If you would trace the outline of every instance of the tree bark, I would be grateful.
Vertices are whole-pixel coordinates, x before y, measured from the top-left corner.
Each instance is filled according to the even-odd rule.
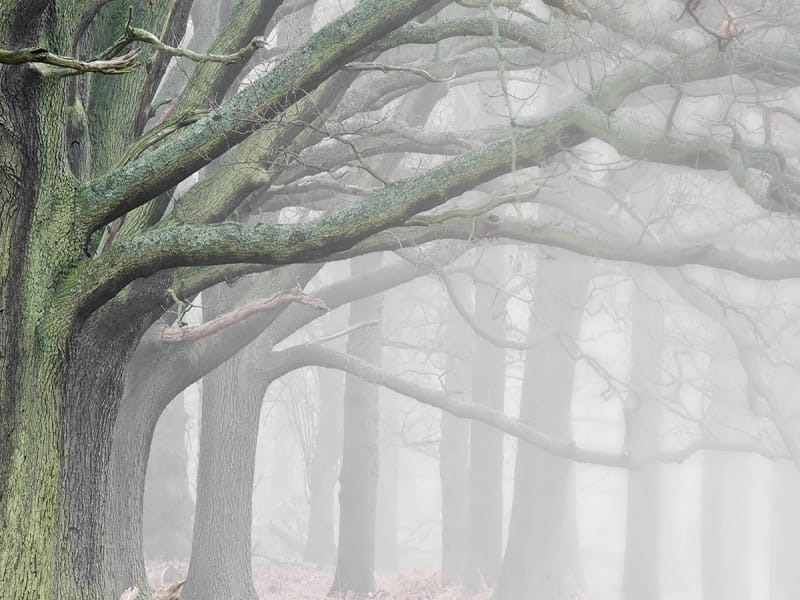
[[[397,501],[398,483],[399,439],[398,441],[399,415],[397,398],[385,398],[393,393],[388,390],[379,390],[379,395],[384,398],[380,412],[379,438],[380,452],[379,476],[377,495],[376,518],[375,562],[378,567],[385,570],[396,570],[398,562],[398,505]]]
[[[320,398],[319,419],[311,468],[310,485],[310,502],[308,536],[306,541],[303,560],[323,566],[335,564],[336,546],[333,516],[335,487],[337,482],[342,446],[342,426],[344,377],[341,372],[328,369],[317,369],[319,380]]]
[[[468,499],[469,471],[469,442],[470,422],[442,411],[441,423],[440,462],[440,475],[442,495],[442,583],[460,583],[467,580]],[[472,339],[469,334],[469,330],[455,309],[451,307],[446,325],[447,372],[445,378],[445,386],[448,391],[459,395],[464,402],[469,402],[471,394]],[[468,299],[470,290],[468,286],[454,283],[453,288],[460,299]],[[472,309],[471,302],[461,302],[468,311]]]
[[[518,444],[512,505],[507,545],[496,593],[498,600],[519,600],[545,598],[565,599],[568,587],[579,585],[581,578],[577,553],[577,535],[573,465],[570,461],[550,456],[527,444]],[[556,260],[542,260],[537,264],[528,329],[528,340],[521,400],[520,417],[536,424],[537,429],[558,440],[571,440],[571,411],[575,362],[571,349],[580,332],[587,287],[592,275],[591,265],[585,259],[557,254]]]
[[[145,556],[148,560],[169,561],[188,561],[191,549],[194,509],[194,503],[189,492],[189,481],[187,469],[188,457],[186,446],[186,431],[187,421],[183,398],[181,394],[172,400],[160,417],[154,433],[149,455],[145,486],[143,531]]]
[[[257,342],[246,351],[233,356],[204,378],[198,463],[197,496],[190,566],[182,596],[187,600],[214,600],[219,598],[258,599],[253,584],[251,558],[252,549],[251,538],[254,468],[262,402],[268,383],[259,371],[258,362],[251,354],[259,351]],[[229,307],[232,294],[219,288],[211,293],[204,293],[204,305],[217,307],[216,312],[204,311],[204,321],[217,315],[220,306]],[[237,296],[243,286],[237,286]]]
[[[746,568],[748,503],[747,498],[747,457],[715,451],[705,451],[703,457],[701,527],[702,580],[703,600],[745,600],[749,594]],[[723,331],[719,331],[714,343],[710,369],[711,400],[706,418],[711,434],[723,439],[735,440],[739,430],[745,431],[749,418],[749,407],[746,399],[747,381],[732,343]]]
[[[378,391],[376,385],[347,374],[345,386],[342,462],[340,476],[340,509],[338,555],[332,593],[347,593],[366,594],[374,592],[375,526],[379,464],[379,424]],[[349,333],[347,349],[350,354],[380,364],[380,342],[376,328],[361,328]],[[350,324],[355,325],[365,321],[380,321],[382,310],[382,296],[372,296],[351,303]],[[366,274],[380,267],[381,255],[368,255],[352,261],[351,270],[353,275]]]
[[[496,582],[500,571],[502,550],[503,514],[503,433],[472,420],[470,438],[470,464],[468,522],[468,568],[465,584],[474,589],[485,583],[492,587]],[[475,287],[475,318],[484,330],[499,338],[505,335],[505,309],[507,297],[500,287],[504,284],[504,255],[501,249],[490,249],[482,258]],[[476,333],[474,340],[474,361],[472,367],[472,399],[474,403],[503,412],[504,406],[505,378],[505,352]]]
[[[661,410],[656,390],[661,378],[661,357],[663,349],[663,313],[660,305],[637,286],[634,292],[631,332],[631,361],[630,390],[626,405],[626,441],[628,453],[633,458],[655,454],[659,451],[661,434],[660,430]],[[661,595],[660,542],[661,467],[656,461],[628,471],[626,542],[623,582],[624,598],[644,598],[659,600]]]

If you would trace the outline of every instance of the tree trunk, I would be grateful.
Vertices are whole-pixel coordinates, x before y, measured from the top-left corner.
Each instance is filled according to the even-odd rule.
[[[469,471],[469,441],[470,421],[456,417],[444,411],[441,418],[440,471],[442,502],[442,583],[460,583],[466,580],[468,532],[467,528]],[[467,327],[455,309],[451,308],[446,327],[447,370],[444,387],[451,393],[458,394],[464,402],[470,402],[472,340]],[[453,282],[453,287],[459,299],[468,299],[469,287]],[[461,301],[467,311],[471,310],[471,303]]]
[[[503,433],[472,420],[471,429],[468,522],[468,569],[465,583],[473,589],[485,583],[491,586],[496,583],[500,568],[502,549],[503,515]],[[499,338],[505,335],[505,308],[507,297],[500,287],[504,284],[504,256],[501,249],[493,249],[486,252],[477,272],[482,279],[475,283],[475,320],[487,331]],[[474,403],[502,412],[504,408],[505,376],[505,352],[476,333],[472,379],[472,399]]]
[[[633,459],[659,452],[661,406],[655,392],[661,378],[661,358],[663,346],[663,315],[660,305],[637,287],[634,291],[631,337],[631,366],[630,389],[626,410],[626,440],[628,453]],[[659,463],[653,462],[628,471],[628,489],[626,539],[623,584],[623,596],[628,599],[644,598],[659,600],[661,594],[660,575],[660,498],[661,492]]]
[[[385,570],[395,570],[398,562],[398,518],[397,509],[399,445],[398,434],[399,424],[399,403],[403,398],[396,397],[382,403],[379,429],[380,451],[379,480],[377,494],[376,523],[376,553],[375,560],[378,567]],[[385,399],[394,393],[389,390],[380,390],[379,394]]]
[[[715,451],[705,451],[703,458],[701,531],[702,580],[703,600],[744,600],[749,597],[746,568],[748,503],[747,498],[747,459],[739,455]],[[711,360],[710,379],[712,397],[706,418],[711,434],[719,439],[736,441],[738,430],[745,431],[750,418],[746,396],[747,382],[732,343],[724,332],[719,332]]]
[[[214,600],[218,598],[257,599],[252,577],[251,555],[252,551],[251,538],[254,468],[262,402],[268,383],[257,367],[258,359],[248,359],[260,346],[257,341],[247,352],[236,354],[203,379],[203,386],[195,519],[190,566],[182,596],[187,600]],[[214,293],[204,293],[204,304],[211,306],[228,306],[218,288]],[[204,320],[215,315],[204,315]]]
[[[99,313],[87,320],[76,312],[74,295],[66,293],[64,274],[85,255],[80,237],[72,234],[73,206],[69,200],[75,185],[65,151],[63,122],[67,121],[64,79],[44,80],[31,65],[0,67],[0,540],[0,577],[4,597],[34,599],[63,598],[89,600],[109,597],[101,564],[106,468],[114,416],[121,389],[122,370],[130,350],[129,334],[134,340],[140,323],[110,323]],[[45,2],[5,2],[0,19],[0,37],[5,47],[70,47],[76,7],[70,2],[42,17]]]
[[[190,495],[187,467],[186,430],[187,421],[182,394],[179,394],[167,407],[162,414],[155,429],[148,462],[144,499],[144,516],[143,525],[145,557],[150,560],[167,561],[188,561],[192,542],[192,524],[194,512],[194,503]]]
[[[308,534],[303,557],[305,561],[325,566],[334,564],[336,556],[336,547],[333,515],[335,487],[337,483],[342,444],[342,424],[344,376],[340,371],[318,368],[320,396],[319,419],[311,468],[310,485],[310,504]]]
[[[566,598],[566,591],[580,582],[578,554],[573,464],[568,460],[551,456],[524,443],[518,443],[513,498],[506,551],[496,595],[497,600],[558,599]],[[536,267],[534,297],[530,315],[520,413],[521,418],[535,423],[538,430],[560,441],[571,440],[571,408],[575,363],[571,348],[580,331],[587,287],[592,275],[591,263],[581,257],[558,255],[557,260],[541,260]]]
[[[346,593],[367,594],[374,591],[374,556],[377,491],[379,468],[379,424],[378,391],[375,385],[347,374],[346,378],[344,399],[343,449],[340,479],[340,510],[338,555],[332,593]],[[347,351],[355,356],[380,364],[379,327],[363,327],[348,334]],[[382,310],[382,297],[378,295],[351,302],[350,325],[373,320],[380,322]],[[382,255],[368,255],[351,261],[351,272],[353,276],[365,274],[379,268]]]

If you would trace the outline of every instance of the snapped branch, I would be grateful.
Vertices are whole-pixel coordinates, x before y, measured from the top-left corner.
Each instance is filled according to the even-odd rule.
[[[215,334],[255,314],[268,311],[280,306],[293,302],[305,304],[327,312],[328,308],[323,300],[304,294],[298,286],[290,290],[278,292],[268,297],[252,301],[214,319],[195,326],[181,327],[168,327],[162,331],[161,340],[170,343],[189,341],[195,341]]]
[[[30,63],[35,64],[37,69],[46,77],[57,77],[90,72],[109,74],[118,74],[129,73],[139,66],[139,50],[134,50],[118,57],[85,61],[52,53],[43,48],[25,48],[13,51],[0,49],[0,64],[19,65]]]

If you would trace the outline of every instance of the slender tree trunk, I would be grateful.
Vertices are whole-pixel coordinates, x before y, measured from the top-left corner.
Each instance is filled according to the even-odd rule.
[[[343,434],[344,439],[340,480],[340,521],[337,565],[331,592],[365,594],[374,592],[374,564],[375,526],[379,461],[379,424],[378,391],[375,385],[347,374],[345,384]],[[347,352],[380,365],[379,327],[362,327],[349,334]],[[351,303],[350,323],[354,325],[373,320],[380,322],[382,310],[382,296],[372,296]],[[380,267],[381,255],[368,255],[351,261],[351,272],[353,276],[369,273]]]
[[[506,550],[496,596],[500,600],[550,599],[559,600],[566,597],[567,590],[580,582],[580,572],[577,551],[577,535],[573,465],[570,461],[547,455],[531,446],[520,442],[517,449],[513,499]],[[520,417],[535,423],[540,431],[562,441],[571,440],[571,412],[575,359],[570,350],[580,331],[587,287],[592,275],[591,263],[581,257],[558,255],[558,259],[540,261],[537,265],[528,330],[528,349],[526,353]]]
[[[631,354],[632,360],[629,397],[626,408],[627,448],[629,455],[634,458],[659,452],[661,408],[655,391],[661,378],[661,359],[663,344],[663,314],[660,306],[637,287],[634,293],[631,335]],[[628,489],[626,539],[623,587],[624,599],[644,598],[659,600],[661,594],[660,575],[660,522],[661,470],[658,462],[651,462],[639,468],[628,471]]]
[[[703,458],[701,532],[702,577],[703,600],[744,600],[749,597],[746,566],[747,538],[746,525],[748,512],[747,491],[747,459],[739,455],[715,451],[705,451]],[[719,332],[711,362],[710,375],[712,394],[707,421],[713,435],[735,441],[738,420],[744,417],[743,428],[750,417],[745,394],[747,382],[732,345],[725,333]],[[716,423],[725,423],[726,427],[716,427]]]
[[[335,487],[337,483],[342,444],[342,422],[344,383],[344,377],[341,372],[320,368],[318,372],[320,395],[320,413],[311,468],[310,505],[308,534],[303,557],[305,561],[325,566],[334,564],[336,553],[335,534],[333,516]]]
[[[475,589],[482,584],[494,585],[499,574],[502,550],[503,510],[503,433],[473,420],[471,427],[469,496],[468,515],[468,569],[465,583]],[[475,318],[482,328],[501,339],[505,333],[505,308],[507,297],[500,287],[504,282],[504,255],[500,249],[492,249],[484,255],[478,273],[485,280],[475,282]],[[505,352],[476,333],[472,371],[472,402],[503,412],[504,407],[505,377]]]
[[[397,433],[399,428],[399,398],[393,398],[394,401],[384,402],[381,408],[380,428],[380,474],[377,495],[376,530],[376,565],[382,569],[391,570],[397,568],[398,556],[398,506],[397,501],[398,483],[399,442]],[[388,390],[380,390],[379,394],[384,397],[393,393]]]
[[[442,578],[444,583],[459,583],[466,580],[467,570],[467,530],[469,470],[469,441],[470,421],[443,412],[441,417],[440,472],[442,500]],[[472,340],[469,330],[455,309],[451,308],[446,327],[447,370],[444,387],[451,393],[459,394],[464,402],[470,402]],[[453,288],[467,310],[472,310],[471,302],[462,302],[469,297],[469,287],[453,282]]]

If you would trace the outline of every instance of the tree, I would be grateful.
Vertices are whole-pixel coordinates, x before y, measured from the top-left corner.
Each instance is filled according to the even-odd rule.
[[[575,505],[574,465],[570,462],[522,444],[517,450],[513,496],[507,545],[496,593],[498,599],[552,597],[564,596],[568,581],[580,582]],[[539,261],[533,281],[520,412],[520,417],[537,423],[537,428],[556,439],[567,442],[572,439],[571,418],[574,374],[576,362],[573,345],[579,336],[592,268],[583,258],[553,256]]]
[[[375,550],[375,534],[380,454],[379,445],[379,419],[378,388],[370,382],[348,375],[345,380],[342,460],[340,472],[339,504],[340,508],[338,553],[334,581],[330,592],[346,594],[351,591],[357,594],[368,594],[374,592]],[[363,326],[366,322],[380,323],[383,310],[383,298],[377,295],[351,303],[350,326],[356,328],[349,333],[347,347],[349,355],[380,365],[382,353],[381,349],[380,332]],[[380,267],[381,255],[375,255],[351,261],[352,275],[366,275]]]
[[[698,264],[761,278],[793,278],[800,270],[791,250],[766,256],[750,237],[748,246],[724,227],[701,235],[677,214],[655,238],[644,236],[635,208],[620,213],[621,236],[604,235],[591,209],[581,211],[581,227],[487,214],[488,205],[430,212],[464,191],[508,173],[490,202],[528,201],[571,152],[592,138],[613,147],[622,160],[660,162],[700,176],[720,172],[738,210],[724,215],[789,214],[768,224],[777,239],[789,240],[799,178],[790,150],[795,111],[781,95],[794,82],[796,6],[775,0],[740,24],[735,16],[704,8],[676,20],[685,2],[652,3],[645,19],[635,3],[628,11],[553,1],[548,24],[525,4],[466,3],[468,16],[450,16],[450,3],[431,0],[364,0],[338,19],[325,19],[317,32],[261,75],[248,72],[250,84],[239,90],[249,56],[273,53],[259,37],[300,4],[246,0],[236,5],[206,55],[176,49],[187,28],[192,1],[136,2],[132,10],[111,1],[11,1],[0,14],[0,451],[0,578],[13,597],[94,599],[109,597],[107,505],[113,440],[130,363],[139,344],[165,327],[152,327],[169,306],[173,323],[187,301],[214,283],[285,264],[340,258],[454,237],[477,243],[487,237],[556,246],[597,257],[667,266]],[[386,120],[392,100],[426,86],[448,88],[486,73],[497,82],[509,109],[507,126],[431,133]],[[556,77],[575,74],[560,100],[543,110],[522,109],[531,81],[522,81],[521,64]],[[475,416],[566,456],[589,458],[585,452],[551,443],[525,424],[438,397],[427,398],[461,414]],[[199,63],[178,95],[162,99],[157,95],[174,55]],[[393,182],[368,159],[385,149],[437,156],[428,162],[409,158]],[[286,199],[313,212],[310,219],[288,218],[275,225],[247,221],[255,210],[271,210]],[[689,117],[710,88],[723,102],[702,121],[724,123],[724,129],[703,129]],[[373,172],[375,189],[311,173],[341,174],[351,167]],[[218,168],[184,193],[173,193],[179,183],[223,156]],[[799,456],[790,435],[780,435],[790,453]],[[577,205],[563,198],[554,200],[566,212]],[[760,84],[768,83],[775,94],[765,101]],[[624,456],[593,457],[625,465]],[[407,45],[408,57],[385,52]],[[365,121],[371,135],[355,140]]]

